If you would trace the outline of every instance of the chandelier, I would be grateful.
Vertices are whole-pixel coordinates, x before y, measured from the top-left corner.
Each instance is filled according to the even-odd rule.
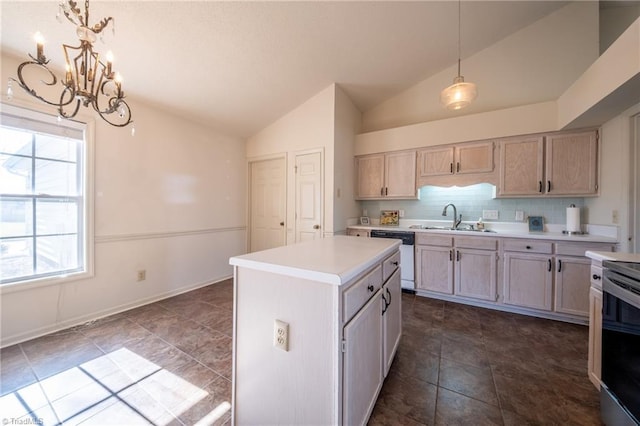
[[[465,82],[460,72],[460,49],[460,38],[461,29],[460,18],[460,0],[458,2],[458,70],[457,77],[454,78],[452,85],[446,88],[441,92],[440,99],[442,104],[449,109],[454,110],[459,110],[469,105],[477,96],[477,91],[475,83]]]
[[[19,65],[17,70],[18,80],[10,78],[8,92],[11,96],[11,81],[18,83],[27,93],[45,103],[57,107],[59,116],[68,119],[75,117],[81,106],[91,107],[109,124],[118,127],[124,127],[132,122],[131,110],[126,102],[122,86],[122,77],[113,71],[113,54],[109,51],[106,55],[106,64],[101,61],[99,53],[94,50],[93,44],[100,33],[113,21],[112,17],[104,18],[93,26],[89,26],[89,1],[85,0],[84,15],[74,0],[65,0],[60,3],[57,18],[61,21],[61,13],[77,27],[76,32],[80,43],[78,47],[62,44],[65,61],[65,69],[64,78],[60,79],[62,87],[59,97],[51,99],[33,89],[33,84],[38,82],[46,86],[55,86],[59,80],[48,66],[49,62],[44,53],[44,40],[40,32],[36,33],[36,58],[29,53],[30,60]],[[25,80],[32,80],[31,85]],[[52,91],[43,87],[48,92]]]

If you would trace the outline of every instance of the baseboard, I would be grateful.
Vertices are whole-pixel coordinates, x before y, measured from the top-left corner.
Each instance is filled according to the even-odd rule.
[[[46,335],[64,330],[106,317],[133,309],[142,306],[175,296],[203,287],[224,281],[233,278],[233,275],[197,283],[166,292],[151,297],[145,298],[90,314],[77,317],[58,323],[15,335],[7,337],[3,335],[0,344],[0,348],[7,347]]]

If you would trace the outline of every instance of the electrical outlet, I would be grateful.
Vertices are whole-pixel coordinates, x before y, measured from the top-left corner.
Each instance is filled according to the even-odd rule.
[[[515,220],[518,221],[524,221],[524,212],[521,210],[516,210],[515,215]]]
[[[362,215],[363,217],[367,217],[368,216],[368,212],[367,209],[363,209],[362,211]]]
[[[492,220],[496,220],[499,218],[499,214],[498,210],[483,210],[483,211],[482,215],[483,219]]]
[[[281,349],[288,352],[289,340],[289,324],[282,321],[276,319],[274,323],[274,347]]]
[[[405,213],[406,212],[402,209],[400,210],[399,211],[399,217],[402,218],[404,217]]]
[[[141,270],[137,271],[137,280],[138,282],[146,280],[146,270]]]
[[[618,210],[614,209],[613,211],[612,209],[612,223],[614,224],[618,224],[619,222],[619,214]]]

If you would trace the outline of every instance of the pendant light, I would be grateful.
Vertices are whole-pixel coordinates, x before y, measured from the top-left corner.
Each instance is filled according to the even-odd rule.
[[[454,78],[452,85],[446,88],[441,92],[440,97],[441,103],[447,108],[453,110],[459,110],[469,105],[477,96],[477,89],[475,83],[466,82],[460,72],[460,68],[461,56],[460,52],[461,38],[461,15],[460,11],[461,7],[461,1],[459,0],[458,3],[458,72],[457,77]]]

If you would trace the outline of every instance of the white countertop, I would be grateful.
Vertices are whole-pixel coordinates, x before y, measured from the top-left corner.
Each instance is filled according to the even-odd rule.
[[[640,253],[633,253],[611,252],[586,251],[585,256],[592,259],[601,261],[608,260],[612,261],[631,262],[640,263]]]
[[[460,230],[455,231],[449,230],[425,229],[411,228],[412,225],[443,226],[451,226],[451,221],[444,222],[438,221],[424,221],[412,220],[402,221],[401,219],[400,226],[378,226],[349,225],[349,228],[368,230],[377,229],[386,230],[407,231],[419,233],[450,234],[448,235],[467,236],[492,237],[534,239],[574,242],[595,242],[616,244],[618,240],[616,237],[616,227],[587,226],[589,233],[580,235],[568,235],[562,233],[562,225],[545,224],[545,232],[528,232],[526,224],[514,223],[507,223],[485,222],[485,228],[496,232],[476,232]],[[463,228],[465,223],[460,226]]]
[[[271,249],[239,256],[231,257],[229,261],[231,265],[269,272],[338,285],[345,284],[365,270],[381,261],[398,249],[401,241],[393,239],[379,239],[359,238],[343,236],[334,236],[326,238]]]

